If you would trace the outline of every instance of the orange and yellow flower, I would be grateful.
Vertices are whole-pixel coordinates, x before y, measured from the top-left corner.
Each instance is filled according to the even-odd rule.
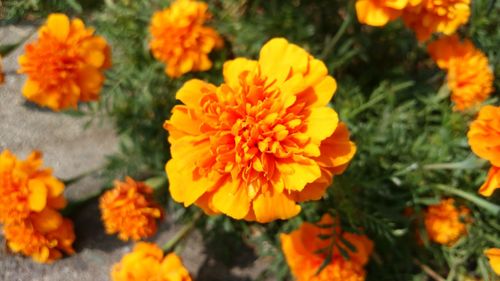
[[[452,93],[451,98],[455,105],[454,109],[459,110],[465,110],[478,105],[489,97],[493,91],[493,86],[494,76],[488,62],[488,58],[468,40],[461,42],[457,35],[443,37],[429,44],[428,49],[431,56],[440,68],[447,71],[447,84]]]
[[[111,272],[112,281],[190,281],[192,280],[187,270],[182,263],[181,259],[174,253],[167,254],[164,258],[162,250],[155,245],[150,243],[140,242],[134,248],[132,252],[124,256],[120,262],[120,263],[114,265]]]
[[[486,181],[479,189],[479,193],[484,196],[491,196],[496,189],[500,188],[500,107],[488,105],[482,107],[479,112],[478,117],[471,124],[467,135],[469,143],[473,152],[478,156],[490,162],[492,166],[489,171]]]
[[[0,223],[4,223],[3,230],[8,245],[11,250],[31,257],[38,262],[51,262],[62,257],[62,253],[71,254],[75,252],[72,247],[75,237],[71,221],[62,217],[58,211],[66,206],[66,201],[63,196],[64,184],[52,176],[52,170],[42,167],[41,153],[35,151],[24,161],[17,159],[10,151],[6,150],[0,154]]]
[[[424,223],[430,240],[443,245],[451,246],[459,239],[467,233],[467,225],[470,220],[470,210],[463,206],[457,208],[454,203],[454,199],[444,199],[438,204],[429,206],[425,213]]]
[[[423,0],[357,0],[355,6],[358,19],[359,22],[365,24],[373,26],[384,26],[390,21],[397,19],[402,13],[405,8],[409,5],[415,5],[419,4]]]
[[[273,39],[263,46],[258,61],[240,58],[226,62],[223,67],[224,84],[217,86],[195,79],[188,81],[177,93],[177,98],[185,104],[175,106],[170,119],[163,125],[169,132],[172,159],[165,165],[170,184],[170,192],[174,200],[188,206],[194,203],[210,214],[222,213],[236,219],[255,220],[259,222],[268,222],[278,219],[287,219],[298,214],[302,208],[296,202],[320,199],[331,182],[332,175],[341,173],[354,155],[356,147],[349,139],[349,133],[346,126],[339,122],[337,114],[328,104],[336,89],[336,82],[328,73],[324,63],[313,57],[303,49],[282,39]]]
[[[462,25],[467,24],[470,14],[470,4],[471,0],[421,0],[419,4],[415,5],[409,5],[405,8],[402,16],[405,24],[415,32],[418,40],[423,41],[427,40],[435,31],[447,35],[451,35]]]
[[[65,14],[50,14],[46,23],[38,30],[38,41],[25,46],[25,54],[19,57],[20,73],[28,74],[28,78],[22,90],[23,95],[29,100],[53,110],[58,110],[77,107],[78,102],[84,102],[97,100],[104,80],[103,70],[110,67],[110,49],[103,37],[94,35],[94,30],[86,27],[80,19],[69,19]]]
[[[168,8],[154,13],[150,26],[150,32],[152,36],[150,43],[150,47],[155,58],[167,64],[165,71],[168,76],[175,78],[192,71],[204,71],[208,70],[213,66],[208,56],[213,49],[222,47],[223,41],[219,34],[212,28],[205,26],[205,22],[212,17],[208,9],[208,5],[204,2],[189,0],[177,0]]]
[[[137,240],[151,236],[156,233],[157,227],[157,220],[163,216],[163,210],[153,200],[152,196],[153,192],[152,188],[142,182],[138,182],[127,176],[125,182],[115,181],[115,187],[102,195],[99,206],[101,211],[103,223],[108,234],[113,234],[118,233],[118,237],[122,240],[127,241],[130,239]]]
[[[293,274],[297,281],[364,281],[366,273],[363,266],[368,262],[373,249],[373,242],[364,235],[355,234],[344,232],[340,229],[338,220],[334,220],[330,215],[324,215],[319,223],[321,227],[315,225],[310,223],[303,223],[298,230],[296,230],[289,234],[281,234],[280,237],[283,251],[289,266]],[[333,244],[342,245],[342,241],[346,241],[356,248],[355,251],[351,251],[346,247],[344,247],[349,254],[349,260],[345,259],[337,247],[332,248],[331,260],[318,275],[318,271],[328,255],[328,250]],[[337,243],[331,240],[338,239]],[[330,235],[331,238],[324,239]]]
[[[500,248],[493,248],[485,250],[484,254],[486,255],[489,260],[490,265],[494,272],[498,275],[500,275]]]

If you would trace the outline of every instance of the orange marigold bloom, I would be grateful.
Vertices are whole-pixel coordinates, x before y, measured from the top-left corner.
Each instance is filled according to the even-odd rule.
[[[469,130],[467,135],[469,143],[473,152],[478,156],[489,161],[493,166],[500,167],[500,107],[488,105],[481,108],[477,117],[470,125]]]
[[[182,263],[181,259],[176,254],[171,253],[163,257],[163,251],[154,244],[141,242],[134,247],[133,252],[132,252],[124,256],[120,262],[120,263],[114,265],[111,272],[112,281],[190,281],[192,280],[187,270]]]
[[[7,244],[10,249],[15,252],[19,252],[25,255],[31,256],[36,262],[49,263],[62,257],[62,253],[73,254],[74,252],[72,245],[75,239],[72,222],[68,219],[64,218],[57,212],[51,209],[44,209],[44,211],[38,213],[34,213],[30,218],[21,221],[11,222],[4,225],[3,229]]]
[[[494,272],[498,275],[500,275],[500,248],[490,248],[492,249],[485,250],[484,253],[487,257],[489,260],[490,265]]]
[[[207,4],[203,2],[188,0],[177,0],[168,8],[154,13],[151,21],[150,30],[152,37],[150,47],[155,58],[167,64],[165,71],[168,76],[175,78],[192,71],[205,71],[213,67],[208,55],[213,49],[222,47],[223,41],[217,32],[213,29],[204,25],[211,17]]]
[[[430,38],[433,32],[439,32],[447,35],[451,35],[462,25],[467,23],[470,15],[470,0],[421,0],[419,4],[415,5],[409,5],[404,9],[403,16],[403,20],[408,27],[414,30],[419,41],[424,41]]]
[[[409,4],[414,5],[418,4],[423,0],[357,0],[355,5],[358,21],[361,23],[373,26],[384,26],[390,21],[397,19],[402,13],[404,8]]]
[[[447,71],[447,83],[452,93],[451,99],[455,104],[454,110],[464,110],[479,104],[488,98],[493,91],[493,85],[494,77],[493,72],[489,66],[488,59],[480,50],[476,49],[472,43],[468,39],[461,42],[457,35],[447,37],[443,37],[429,44],[428,50],[432,58],[435,60],[439,67]]]
[[[466,225],[470,220],[470,210],[463,206],[457,208],[454,204],[454,200],[450,198],[451,199],[443,199],[439,204],[435,205],[429,206],[425,214],[424,223],[430,240],[443,245],[451,246],[467,232]]]
[[[50,14],[46,23],[38,31],[38,41],[25,46],[25,54],[19,57],[20,68],[19,72],[27,74],[28,78],[22,90],[23,95],[29,100],[55,110],[70,108],[76,108],[79,101],[85,102],[97,100],[104,80],[103,70],[110,67],[110,49],[103,37],[94,35],[94,29],[86,28],[80,19],[70,20],[65,14]]]
[[[300,228],[289,234],[281,234],[280,237],[283,251],[289,266],[293,274],[297,281],[360,281],[365,280],[365,271],[363,267],[368,261],[373,249],[373,242],[364,235],[358,235],[341,231],[338,220],[334,220],[330,215],[324,215],[319,223],[322,227],[317,226],[309,223],[303,223]],[[332,239],[339,239],[337,244],[342,245],[339,237],[353,245],[357,250],[349,252],[349,260],[345,259],[337,248],[333,249],[330,263],[318,274],[317,273],[327,256],[327,250],[332,244]],[[320,238],[320,236],[331,236],[331,239]]]
[[[156,220],[163,216],[163,211],[153,200],[152,196],[153,192],[152,188],[141,182],[137,182],[127,176],[125,182],[115,181],[115,187],[102,195],[99,206],[101,211],[103,223],[108,234],[118,233],[118,237],[122,240],[126,241],[130,239],[137,240],[151,236],[156,233],[157,228],[157,224]]]
[[[8,150],[4,150],[0,155],[0,223],[6,223],[23,220],[27,218],[34,212],[40,212],[45,209],[61,209],[66,206],[66,201],[63,196],[64,184],[53,176],[51,169],[41,167],[42,164],[41,153],[36,151],[30,154],[25,161],[19,160]]]
[[[267,222],[278,219],[287,219],[298,214],[301,209],[297,202],[321,198],[330,183],[332,175],[342,172],[353,156],[356,148],[350,140],[346,126],[339,122],[337,114],[328,104],[336,89],[336,82],[328,73],[325,65],[301,48],[282,39],[273,39],[263,46],[258,61],[239,58],[226,62],[223,68],[224,83],[218,87],[206,82],[194,79],[189,81],[177,92],[177,98],[185,104],[175,106],[170,119],[163,124],[170,134],[171,152],[172,158],[166,165],[170,186],[170,192],[174,200],[188,206],[194,203],[210,214],[223,213],[236,219],[255,220],[259,222]]]

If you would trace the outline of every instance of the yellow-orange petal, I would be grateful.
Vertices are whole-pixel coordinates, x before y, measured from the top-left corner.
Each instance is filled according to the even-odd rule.
[[[500,188],[500,168],[496,167],[497,166],[492,166],[489,171],[487,177],[485,181],[478,191],[481,195],[489,197],[493,194],[495,190]]]
[[[491,248],[486,250],[485,249],[484,253],[487,257],[489,260],[490,265],[494,272],[498,275],[500,275],[500,249],[498,248]]]

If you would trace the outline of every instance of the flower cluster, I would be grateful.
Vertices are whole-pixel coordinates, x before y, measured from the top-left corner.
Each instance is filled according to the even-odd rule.
[[[289,234],[281,234],[280,237],[282,248],[288,264],[293,274],[297,281],[364,281],[366,273],[363,266],[368,262],[373,249],[373,243],[366,236],[345,232],[340,229],[339,222],[326,213],[318,223],[319,226],[309,223],[303,223],[300,228]],[[343,243],[340,241],[346,241],[351,245],[355,247],[355,251],[349,251],[349,260],[343,256],[338,248]],[[330,262],[318,273],[318,271],[328,257]],[[332,244],[337,246],[332,249]],[[330,248],[332,252],[328,253]]]
[[[359,22],[373,26],[383,26],[389,22],[402,16],[403,20],[408,27],[415,31],[418,41],[426,41],[435,32],[439,32],[448,35],[452,34],[462,25],[467,23],[470,15],[470,0],[357,0],[356,5],[356,11]]]
[[[486,182],[479,188],[479,193],[485,196],[491,196],[496,189],[500,188],[500,143],[497,141],[500,140],[500,107],[492,106],[488,105],[481,108],[476,120],[472,122],[467,135],[472,151],[478,156],[489,161],[492,166],[489,171]]]
[[[426,230],[430,240],[440,244],[450,246],[467,233],[467,225],[470,221],[470,210],[463,206],[457,208],[453,199],[449,198],[450,199],[444,199],[438,204],[429,206],[425,214],[425,219],[424,221]]]
[[[211,18],[207,3],[190,0],[177,0],[168,8],[157,12],[153,15],[150,26],[150,30],[152,37],[150,43],[150,47],[155,58],[167,64],[165,71],[168,76],[175,78],[192,71],[205,71],[211,68],[212,64],[208,56],[213,49],[222,47],[224,41],[215,30],[209,27],[205,26],[205,22]]]
[[[120,262],[120,263],[114,265],[111,272],[112,281],[143,281],[147,280],[164,281],[190,281],[192,280],[187,270],[182,263],[181,259],[176,254],[172,253],[168,254],[164,257],[161,249],[154,244],[139,242],[134,248],[132,252],[124,256]]]
[[[151,187],[142,182],[137,182],[128,176],[124,182],[115,181],[115,187],[101,196],[99,206],[106,232],[110,234],[118,233],[118,237],[122,240],[126,241],[130,239],[137,240],[151,236],[156,232],[157,226],[156,220],[163,216],[163,210],[153,201],[152,196],[153,191]]]
[[[225,63],[223,69],[224,83],[218,87],[200,80],[189,80],[177,93],[177,98],[185,104],[175,106],[170,120],[166,121],[164,126],[169,132],[172,159],[165,165],[170,184],[170,192],[174,200],[188,206],[194,203],[202,208],[209,214],[224,213],[236,219],[255,220],[259,222],[267,222],[278,219],[287,219],[298,214],[302,208],[296,202],[320,199],[331,182],[331,176],[342,172],[355,153],[356,147],[349,139],[349,133],[345,125],[339,122],[337,114],[328,104],[336,89],[336,82],[327,72],[325,65],[301,48],[282,39],[272,39],[262,47],[258,61],[240,58]]]
[[[48,18],[46,24],[41,27],[38,32],[38,41],[25,46],[25,54],[19,57],[20,73],[28,74],[28,78],[22,90],[23,94],[27,99],[40,105],[48,107],[54,110],[58,110],[77,107],[78,102],[84,102],[97,100],[104,80],[103,70],[110,67],[110,50],[106,42],[102,37],[94,35],[94,30],[86,27],[80,19],[70,20],[65,14],[51,14]]]
[[[485,250],[484,254],[486,255],[489,260],[490,265],[494,272],[498,275],[500,275],[500,248],[493,248]]]
[[[31,257],[37,262],[51,262],[61,257],[63,252],[70,255],[74,252],[72,245],[75,238],[71,221],[62,217],[58,211],[66,206],[66,201],[63,196],[64,184],[54,177],[51,170],[41,168],[42,161],[40,152],[34,152],[24,161],[17,159],[10,151],[6,150],[0,154],[0,221],[3,225],[3,230],[8,245],[11,250]]]
[[[435,41],[428,45],[428,50],[431,56],[437,63],[438,67],[447,71],[447,83],[452,93],[451,99],[455,104],[455,110],[464,110],[472,107],[478,105],[490,96],[493,91],[493,85],[494,77],[493,72],[489,66],[488,59],[480,50],[476,49],[472,43],[468,39],[461,42],[457,35],[443,37]]]

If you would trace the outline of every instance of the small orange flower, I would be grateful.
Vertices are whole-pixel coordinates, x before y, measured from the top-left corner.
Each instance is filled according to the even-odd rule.
[[[459,208],[455,207],[454,200],[450,198],[451,199],[443,199],[439,204],[435,205],[429,206],[425,214],[425,218],[424,220],[426,229],[430,240],[443,245],[451,246],[459,239],[467,233],[466,225],[470,220],[470,210],[463,206]]]
[[[19,160],[8,150],[4,150],[0,155],[0,223],[6,223],[23,220],[27,218],[34,212],[39,212],[47,208],[56,210],[64,208],[66,204],[66,200],[63,196],[64,184],[53,176],[51,170],[46,168],[41,168],[42,162],[41,153],[36,151],[30,154],[26,160]]]
[[[132,252],[124,256],[120,262],[120,263],[114,265],[111,272],[112,281],[190,281],[192,280],[187,270],[182,263],[181,259],[176,254],[171,253],[163,257],[163,251],[154,244],[141,242],[134,247],[133,252]]]
[[[402,13],[404,8],[408,5],[415,5],[419,4],[423,0],[357,0],[355,6],[357,15],[359,22],[365,24],[373,26],[384,26],[390,21],[397,19]]]
[[[167,64],[165,71],[168,76],[175,78],[192,71],[205,71],[213,67],[208,55],[213,49],[222,47],[223,41],[217,32],[213,29],[204,25],[211,17],[206,3],[192,0],[176,0],[170,7],[161,11],[155,12],[151,20],[150,31],[153,37],[150,43],[150,47],[155,58]]]
[[[43,263],[49,263],[62,257],[62,251],[69,255],[74,253],[72,246],[75,239],[72,222],[68,219],[64,218],[57,212],[50,209],[46,209],[39,213],[35,213],[29,218],[22,221],[12,222],[5,224],[3,229],[7,244],[12,251],[21,253],[32,257],[35,261]]]
[[[23,94],[27,99],[40,105],[48,107],[54,110],[59,110],[69,108],[76,108],[79,101],[85,102],[97,100],[104,80],[103,70],[110,67],[110,50],[106,42],[102,37],[93,35],[94,30],[86,27],[80,19],[70,20],[65,14],[50,14],[46,23],[38,31],[39,38],[36,42],[29,44],[25,47],[25,54],[19,57],[20,68],[19,72],[27,74],[28,78],[22,90]]]
[[[151,236],[156,232],[157,226],[156,220],[163,216],[162,210],[157,204],[153,202],[152,196],[153,190],[148,186],[142,182],[137,182],[127,176],[125,182],[115,181],[115,187],[101,196],[99,206],[101,210],[103,223],[108,234],[118,233],[118,237],[122,240],[126,241],[130,239],[137,240]]]
[[[268,222],[278,219],[287,219],[298,214],[302,208],[296,202],[320,199],[331,182],[332,175],[341,173],[354,155],[356,147],[350,140],[346,126],[339,122],[337,114],[328,104],[336,89],[336,82],[327,72],[326,66],[299,47],[280,38],[271,40],[263,46],[258,61],[241,58],[226,62],[223,69],[224,83],[218,87],[200,80],[189,80],[178,92],[176,97],[185,104],[175,106],[170,120],[165,121],[164,127],[169,131],[172,158],[165,167],[170,183],[170,193],[175,201],[184,203],[186,207],[194,203],[210,214],[224,213],[236,219],[255,220],[259,222]]]
[[[403,12],[403,20],[408,27],[414,30],[419,41],[424,41],[430,38],[433,32],[439,32],[447,35],[451,35],[462,25],[467,23],[470,15],[470,0],[421,0],[419,4],[415,5],[408,5]]]
[[[498,275],[500,275],[500,248],[490,248],[492,249],[485,250],[484,254],[488,257],[490,265],[494,272]]]
[[[493,166],[500,167],[500,107],[488,105],[481,108],[477,117],[471,124],[467,135],[469,143],[473,152],[478,156],[489,161]]]
[[[447,83],[452,93],[451,99],[455,104],[454,110],[465,110],[479,104],[488,98],[493,91],[493,84],[494,78],[493,73],[489,66],[488,59],[480,50],[476,49],[472,43],[468,39],[461,42],[457,35],[447,37],[443,37],[429,44],[428,50],[432,58],[435,60],[439,67],[447,71]]]
[[[338,220],[335,220],[326,213],[318,224],[323,225],[321,227],[308,223],[303,223],[298,230],[296,230],[289,234],[281,234],[280,237],[283,251],[292,272],[297,281],[361,281],[365,280],[365,271],[363,267],[368,262],[373,249],[373,242],[363,235],[354,234],[341,231]],[[357,249],[349,252],[349,260],[345,259],[337,248],[333,249],[330,263],[318,274],[316,274],[327,257],[325,250],[332,246],[332,239],[339,239],[336,244],[342,245],[341,239],[350,243]],[[326,239],[320,236],[330,236],[333,238]]]

